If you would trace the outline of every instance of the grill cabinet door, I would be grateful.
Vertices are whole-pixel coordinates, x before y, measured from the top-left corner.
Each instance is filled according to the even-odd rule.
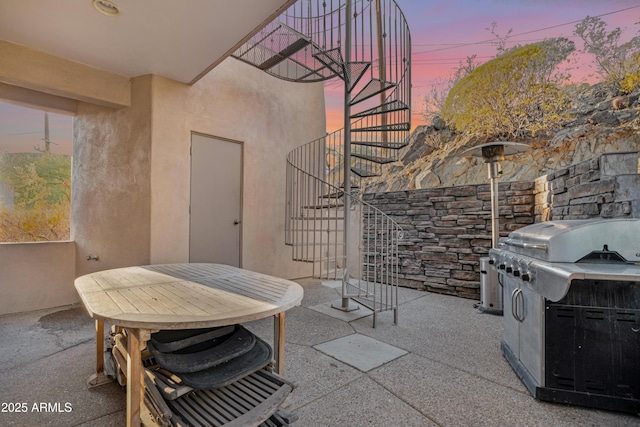
[[[503,274],[504,298],[504,321],[503,341],[509,348],[521,365],[535,381],[537,386],[545,385],[542,373],[542,367],[543,357],[542,353],[543,327],[543,298],[525,286],[520,287],[517,281]]]
[[[522,363],[533,377],[539,386],[544,386],[542,371],[543,356],[542,351],[543,329],[543,297],[525,287],[521,287],[521,294],[523,299],[524,317],[520,325],[519,337],[520,349],[520,359]]]
[[[504,275],[502,275],[503,287],[503,303],[504,307],[503,314],[503,343],[508,346],[514,356],[518,359],[520,358],[519,343],[519,321],[514,317],[515,309],[514,293],[517,289],[516,285],[513,280],[509,279]]]

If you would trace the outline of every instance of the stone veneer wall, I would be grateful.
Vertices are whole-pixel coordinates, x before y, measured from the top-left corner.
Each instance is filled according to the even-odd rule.
[[[604,154],[600,156],[545,175],[536,179],[534,193],[536,201],[535,222],[554,220],[585,219],[596,217],[608,218],[627,217],[640,218],[640,176],[638,172],[638,152]]]
[[[466,186],[365,194],[364,200],[389,215],[403,228],[404,236],[399,243],[399,285],[407,287],[470,298],[479,297],[479,258],[486,255],[491,247],[491,208],[490,185],[484,184]],[[511,231],[534,222],[534,182],[499,183],[500,236],[506,236]]]
[[[489,184],[365,194],[364,200],[389,215],[404,229],[404,237],[399,243],[399,282],[401,286],[475,299],[479,298],[480,286],[479,259],[487,254],[491,246],[491,205]],[[638,152],[606,154],[541,177],[532,182],[507,182],[499,184],[499,215],[500,237],[507,236],[509,232],[530,224],[544,220],[627,217],[640,218],[640,176],[638,172]]]

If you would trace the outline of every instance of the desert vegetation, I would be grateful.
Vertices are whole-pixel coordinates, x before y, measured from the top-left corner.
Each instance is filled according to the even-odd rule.
[[[600,18],[588,16],[575,26],[574,33],[581,41],[582,48],[577,49],[574,42],[565,38],[554,38],[531,44],[506,47],[511,30],[504,35],[498,34],[495,23],[488,29],[495,38],[496,56],[481,65],[476,63],[475,56],[469,57],[453,71],[448,81],[439,88],[434,88],[425,98],[426,109],[425,118],[433,120],[441,120],[453,130],[479,141],[517,139],[522,139],[556,131],[570,117],[573,102],[588,85],[579,85],[562,64],[568,65],[573,53],[588,55],[592,60],[594,73],[599,77],[601,87],[612,96],[628,94],[640,89],[640,32],[626,42],[622,42],[623,30],[618,28],[608,31],[606,22]]]
[[[70,232],[71,162],[70,156],[47,153],[5,153],[0,156],[0,180],[14,195],[12,205],[0,204],[0,242],[22,242],[68,240]]]

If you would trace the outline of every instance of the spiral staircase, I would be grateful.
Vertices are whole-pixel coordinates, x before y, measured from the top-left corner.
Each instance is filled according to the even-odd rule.
[[[399,263],[398,242],[402,237],[402,230],[396,222],[379,210],[358,198],[361,180],[381,174],[382,166],[398,159],[399,150],[407,144],[410,128],[410,108],[411,100],[410,65],[411,51],[410,32],[404,16],[394,0],[299,0],[231,55],[278,78],[296,82],[315,82],[339,78],[344,84],[344,128],[294,149],[287,155],[286,228],[285,243],[292,246],[293,260],[313,263],[313,277],[341,281],[342,301],[335,308],[348,311],[358,307],[350,304],[350,299],[372,310],[374,328],[378,312],[392,310],[397,324]]]

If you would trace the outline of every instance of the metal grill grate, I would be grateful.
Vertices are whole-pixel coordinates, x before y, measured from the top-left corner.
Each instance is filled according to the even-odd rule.
[[[259,370],[227,386],[213,390],[192,390],[174,399],[162,400],[159,406],[166,406],[169,412],[155,411],[148,405],[157,405],[157,396],[153,398],[149,396],[155,388],[151,383],[152,389],[147,382],[147,406],[155,417],[157,422],[179,427],[212,427],[219,426],[234,427],[259,426],[285,426],[294,421],[295,417],[283,411],[278,409],[292,390],[293,385],[275,374],[266,370]]]

